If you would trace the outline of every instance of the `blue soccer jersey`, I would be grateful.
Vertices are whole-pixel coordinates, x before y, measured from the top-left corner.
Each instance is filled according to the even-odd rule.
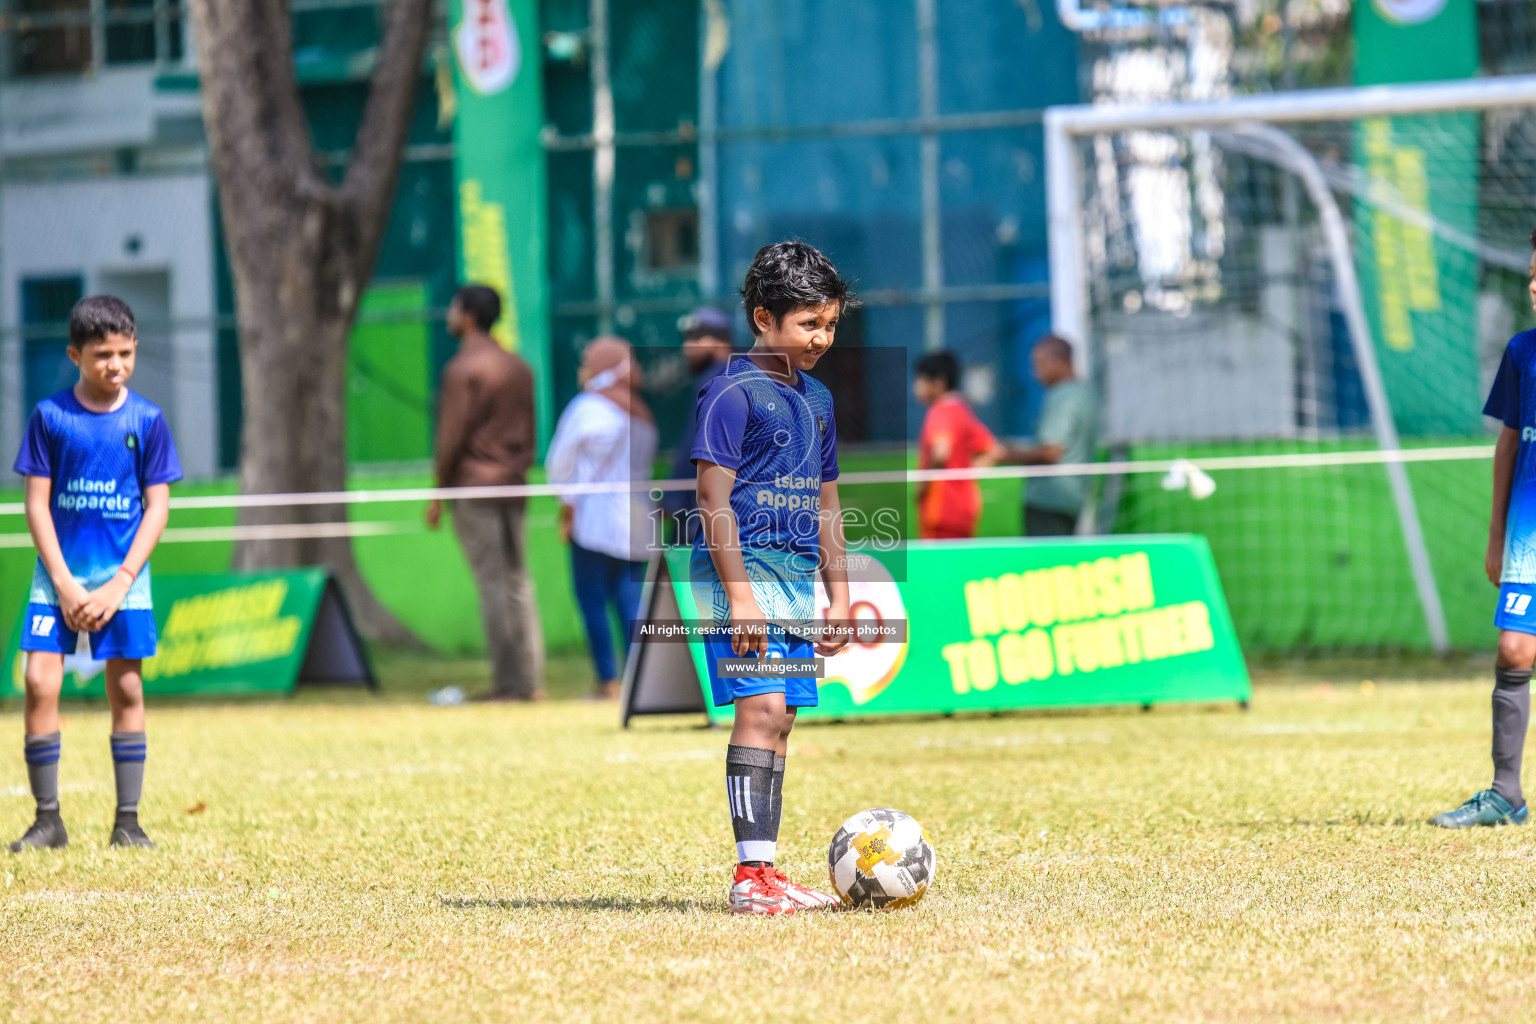
[[[831,395],[822,383],[800,372],[794,385],[765,371],[747,357],[736,357],[700,391],[693,459],[718,464],[737,472],[730,499],[748,579],[761,611],[771,619],[810,621],[813,617],[814,580],[818,562],[821,486],[838,477],[836,433]],[[700,615],[722,625],[729,623],[729,603],[701,531],[695,542],[690,566]]]
[[[1536,584],[1536,329],[1516,335],[1507,345],[1484,409],[1484,414],[1498,419],[1507,427],[1521,433],[1507,516],[1501,581],[1505,583]]]
[[[86,409],[69,389],[40,402],[30,417],[14,469],[19,474],[51,479],[51,517],[66,563],[78,584],[91,591],[109,581],[123,563],[142,520],[144,489],[182,479],[182,469],[164,416],[157,406],[131,391],[120,408],[105,414]],[[35,569],[29,604],[52,606],[59,604],[54,588],[39,558]],[[122,609],[151,609],[149,568],[147,564],[128,590]]]

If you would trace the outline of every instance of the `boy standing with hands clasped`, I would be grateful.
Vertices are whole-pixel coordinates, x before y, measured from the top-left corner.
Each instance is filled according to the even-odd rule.
[[[734,722],[726,759],[726,793],[739,862],[729,892],[730,911],[745,914],[784,914],[836,905],[835,897],[789,881],[775,866],[787,742],[798,708],[817,705],[817,682],[810,669],[774,663],[834,655],[848,640],[837,633],[814,642],[806,637],[815,621],[814,580],[819,570],[829,598],[828,622],[849,622],[849,591],[837,485],[836,435],[831,395],[825,386],[806,374],[832,345],[838,319],[853,303],[848,285],[822,253],[801,242],[785,242],[760,249],[747,273],[742,294],[755,347],[734,359],[701,389],[692,459],[696,465],[699,529],[692,555],[691,574],[699,615],[713,626],[704,646],[715,705],[734,704]]]
[[[126,387],[134,369],[137,345],[135,320],[127,304],[111,296],[90,296],[77,303],[70,314],[68,356],[80,370],[77,384],[39,403],[29,419],[14,471],[25,476],[25,511],[29,530],[38,553],[20,647],[25,653],[25,761],[37,809],[35,822],[9,849],[61,848],[69,844],[58,801],[58,764],[61,746],[58,707],[66,654],[75,651],[79,632],[88,633],[92,658],[105,661],[105,683],[112,714],[111,750],[115,769],[117,808],[111,846],[153,847],[137,819],[146,750],[141,660],[157,653],[148,562],[168,519],[169,485],[183,475],[162,410]]]

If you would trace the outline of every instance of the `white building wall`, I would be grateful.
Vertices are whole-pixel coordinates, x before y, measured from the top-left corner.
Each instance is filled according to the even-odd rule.
[[[22,347],[19,336],[22,280],[29,278],[78,274],[83,277],[86,295],[118,288],[130,302],[142,295],[141,350],[133,386],[165,409],[188,478],[212,476],[218,469],[217,367],[211,183],[205,174],[150,177],[120,176],[88,180],[6,184],[0,191],[0,314],[7,329],[0,347],[0,450],[8,464],[18,447],[25,419]]]

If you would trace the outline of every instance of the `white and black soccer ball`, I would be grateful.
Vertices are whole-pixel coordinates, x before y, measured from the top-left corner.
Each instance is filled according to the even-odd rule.
[[[828,851],[829,880],[846,908],[894,909],[915,904],[925,894],[935,877],[936,857],[930,837],[917,821],[903,812],[887,808],[875,808],[856,814],[843,823],[833,838]]]

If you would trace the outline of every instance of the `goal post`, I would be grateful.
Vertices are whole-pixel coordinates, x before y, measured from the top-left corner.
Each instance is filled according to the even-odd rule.
[[[1536,205],[1536,75],[1448,83],[1307,91],[1195,101],[1053,107],[1043,117],[1052,323],[1105,391],[1107,440],[1174,453],[1290,442],[1395,451],[1434,440],[1487,443],[1478,413],[1492,363],[1517,323]],[[1427,647],[1443,653],[1453,645],[1432,547],[1444,570],[1451,541],[1429,542],[1406,464],[1390,457],[1382,462]],[[1451,507],[1436,493],[1431,518],[1443,533],[1478,529],[1470,500]]]

